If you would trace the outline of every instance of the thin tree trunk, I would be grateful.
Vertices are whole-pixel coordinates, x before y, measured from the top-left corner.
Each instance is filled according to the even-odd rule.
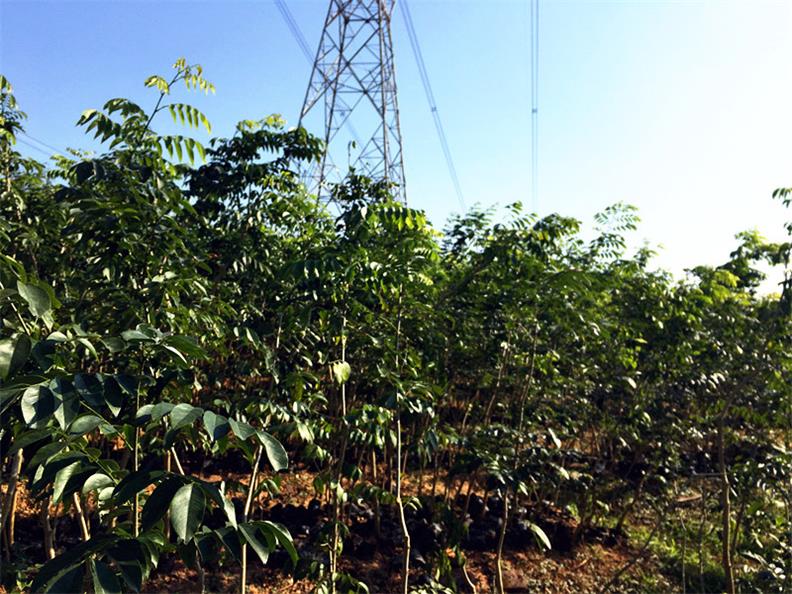
[[[682,558],[681,567],[682,594],[686,594],[686,560],[687,538],[687,529],[686,524],[683,516],[680,519],[683,535],[681,557]]]
[[[8,480],[8,484],[4,502],[0,514],[0,532],[3,536],[6,544],[5,553],[6,561],[10,560],[10,549],[14,542],[14,528],[16,508],[18,479],[23,460],[23,453],[20,448],[15,454],[12,463],[12,469]]]
[[[503,548],[508,524],[509,510],[509,493],[504,491],[503,503],[502,526],[501,525],[498,541],[496,559],[496,590],[497,594],[505,594],[505,588],[503,578]]]
[[[133,515],[133,535],[136,539],[139,536],[140,524],[139,510],[140,506],[139,493],[136,492],[134,496],[132,513]],[[134,433],[133,456],[133,471],[137,472],[139,469],[140,454],[139,450],[140,446],[140,429],[135,426]],[[139,391],[137,391],[136,398],[136,410],[140,410],[140,398]]]
[[[374,503],[374,512],[375,530],[378,544],[381,536],[381,513],[379,496],[375,496]],[[372,482],[375,486],[377,483],[377,469],[376,452],[373,448],[371,453],[372,469]]]
[[[735,587],[731,551],[731,510],[729,477],[727,472],[725,458],[725,419],[722,415],[718,427],[718,450],[719,468],[721,483],[721,503],[722,513],[721,517],[722,527],[722,564],[726,581],[726,590],[727,594],[735,594]]]
[[[599,594],[603,594],[614,591],[611,588],[617,583],[621,576],[625,573],[634,565],[644,557],[657,531],[663,523],[664,513],[661,513],[657,522],[648,536],[646,540],[638,552],[630,561],[620,568],[604,586],[599,590]]]
[[[396,405],[396,463],[397,467],[396,486],[396,501],[399,513],[403,538],[403,555],[402,586],[403,594],[409,594],[409,565],[411,549],[411,543],[409,531],[407,526],[401,490],[402,482],[401,452],[402,446],[402,430],[400,414],[401,407],[397,396]],[[395,362],[396,373],[400,373],[400,351],[402,304],[402,286],[399,290],[399,300],[397,312]]]
[[[166,542],[170,542],[171,531],[170,514],[169,509],[165,512],[164,527],[164,534]],[[169,450],[165,454],[165,463],[164,463],[166,472],[170,473],[172,470],[172,454]]]
[[[51,499],[51,497],[47,497],[43,502],[40,514],[40,521],[43,529],[44,545],[44,549],[46,557],[49,561],[55,557],[55,548],[54,544],[55,538],[53,526],[50,522],[49,510]]]
[[[401,491],[402,476],[401,475],[401,466],[397,464],[396,493],[396,498],[400,519],[403,538],[403,562],[402,585],[403,594],[409,594],[409,566],[411,547],[410,535],[408,530]],[[401,453],[401,425],[400,416],[397,410],[397,424],[396,428],[397,434],[397,461]]]
[[[484,417],[484,427],[490,424],[492,409],[498,395],[506,362],[506,357],[508,350],[508,342],[503,348],[500,364],[498,370],[496,383],[486,409]]]
[[[82,534],[84,542],[90,540],[90,532],[88,523],[82,507],[79,493],[76,491],[73,495],[73,501],[79,520]]]
[[[246,501],[243,510],[241,521],[242,523],[246,522],[251,506],[258,476],[259,467],[263,450],[263,448],[260,444],[257,449],[254,465],[251,474]],[[247,572],[247,544],[243,538],[241,548],[241,575],[240,594],[246,594]]]
[[[347,423],[346,382],[340,385],[341,405],[341,418],[340,429],[342,433],[342,442],[336,470],[337,485],[332,494],[334,507],[333,526],[333,538],[330,553],[331,587],[331,594],[335,594],[340,544],[340,525],[342,514],[339,492],[341,490],[343,467],[347,447],[348,433],[346,423]],[[341,361],[346,363],[346,338],[345,334],[346,320],[345,316],[342,320],[341,341]]]
[[[704,480],[702,478],[701,483],[701,490],[702,494],[701,503],[701,517],[698,536],[698,567],[700,587],[700,592],[705,593],[704,574],[704,548],[703,544],[704,536],[704,532],[707,514],[706,503],[706,493]]]

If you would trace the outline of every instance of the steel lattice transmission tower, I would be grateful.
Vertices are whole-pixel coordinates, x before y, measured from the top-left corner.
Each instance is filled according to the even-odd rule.
[[[342,174],[335,162],[345,157],[357,173],[366,175],[376,180],[388,180],[397,184],[395,191],[400,201],[405,201],[403,157],[390,20],[396,0],[331,0],[300,117],[300,125],[306,125],[306,120],[322,112],[326,150],[319,165],[307,174],[309,186],[320,195],[326,194],[325,182],[339,181]]]

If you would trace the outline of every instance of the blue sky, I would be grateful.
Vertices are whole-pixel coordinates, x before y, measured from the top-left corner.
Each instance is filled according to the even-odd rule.
[[[638,205],[643,221],[634,241],[662,246],[656,264],[676,272],[698,264],[719,264],[727,258],[736,232],[756,227],[771,239],[783,239],[782,222],[792,216],[769,197],[774,188],[792,183],[792,2],[706,0],[669,2],[541,0],[538,213],[558,212],[588,221],[595,212],[619,200]],[[98,107],[109,97],[126,96],[151,106],[156,98],[141,85],[147,74],[164,73],[179,55],[204,65],[207,77],[217,85],[216,96],[183,98],[206,111],[218,136],[231,134],[236,120],[259,118],[276,111],[295,124],[311,70],[271,0],[159,1],[0,0],[0,69],[15,85],[17,97],[30,117],[26,128],[31,136],[56,147],[91,145],[74,124],[83,108]],[[504,205],[519,199],[530,206],[530,60],[528,0],[410,0],[412,14],[467,204]],[[438,228],[459,206],[432,123],[401,15],[394,15],[394,37],[410,206],[424,209]],[[311,46],[317,42],[327,7],[326,0],[287,0]]]

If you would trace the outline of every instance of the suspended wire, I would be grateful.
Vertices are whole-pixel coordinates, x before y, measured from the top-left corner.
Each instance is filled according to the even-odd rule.
[[[63,153],[63,151],[51,145],[32,136],[24,131],[20,131],[21,135],[24,135],[27,139],[36,143],[57,153]]]
[[[17,142],[23,144],[32,149],[37,151],[46,156],[50,158],[51,154],[40,147],[21,138],[16,137]]]
[[[536,213],[538,204],[538,172],[539,132],[538,124],[539,96],[539,0],[531,0],[530,7],[530,38],[531,46],[530,50],[531,58],[531,171],[531,190],[532,210]]]
[[[309,46],[293,15],[284,0],[275,0],[276,5],[288,27],[292,35],[309,63],[313,63],[314,59]]]
[[[284,0],[274,0],[276,5],[293,37],[300,48],[308,63],[313,66],[314,64],[314,56],[311,51],[307,41],[294,16],[288,7]],[[360,138],[351,121],[346,120],[345,124],[349,130],[356,143],[361,144]]]
[[[410,43],[418,68],[421,80],[423,86],[446,162],[448,170],[454,186],[461,209],[466,210],[464,197],[451,154],[447,139],[433,93],[429,77],[425,65],[407,0],[402,0],[401,5],[404,7],[402,11]]]

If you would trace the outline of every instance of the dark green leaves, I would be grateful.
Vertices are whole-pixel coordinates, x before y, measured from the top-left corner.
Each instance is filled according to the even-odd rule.
[[[339,385],[346,383],[349,379],[351,375],[351,368],[348,362],[344,361],[337,361],[331,364],[331,370],[334,381]]]
[[[103,473],[95,473],[86,480],[82,488],[82,493],[84,494],[114,485],[114,481],[110,477]]]
[[[152,483],[160,479],[165,473],[159,470],[141,470],[127,475],[115,488],[113,495],[117,504],[121,504],[129,500]]]
[[[206,411],[203,416],[203,422],[210,437],[213,441],[222,438],[229,432],[230,428],[229,422],[226,418],[211,411]]]
[[[268,521],[257,521],[255,522],[249,522],[239,525],[239,532],[243,538],[253,549],[257,554],[263,563],[266,564],[269,555],[276,547],[279,543],[286,551],[294,564],[298,559],[298,555],[293,543],[291,536],[286,528],[279,524]]]
[[[85,415],[76,419],[69,428],[69,433],[72,435],[83,435],[92,431],[104,423],[102,419],[94,415]]]
[[[17,284],[17,289],[20,295],[27,303],[31,314],[37,318],[41,318],[47,315],[52,308],[53,304],[47,291],[40,287],[32,284],[28,284],[18,281]]]
[[[36,428],[43,427],[55,411],[56,405],[56,401],[54,395],[47,387],[38,385],[27,388],[23,394],[21,406],[23,417],[26,423],[32,428]]]
[[[67,483],[71,477],[79,471],[82,466],[82,461],[76,461],[65,467],[58,472],[55,477],[53,491],[53,503],[59,502],[62,496]]]
[[[268,459],[276,472],[288,468],[288,457],[286,452],[281,443],[270,434],[262,430],[256,432],[259,439],[264,446]]]
[[[162,517],[168,509],[176,493],[184,484],[184,480],[178,477],[170,477],[158,485],[147,500],[143,508],[141,519],[141,527],[144,532],[153,527]]]
[[[91,570],[95,594],[121,594],[122,590],[121,585],[117,577],[108,564],[101,561],[93,561],[91,564]]]
[[[80,592],[81,588],[65,590],[61,589],[55,590],[53,586],[57,584],[58,580],[82,564],[89,555],[101,550],[117,539],[111,535],[101,535],[67,549],[61,554],[44,564],[37,573],[30,586],[30,592],[52,591],[57,592]]]
[[[186,403],[182,403],[175,406],[170,413],[171,425],[172,429],[177,429],[192,424],[201,417],[203,413],[203,409],[191,405]]]
[[[15,374],[26,362],[31,350],[31,340],[26,334],[20,334],[10,338],[0,340],[0,379],[5,380]]]
[[[176,533],[183,542],[191,540],[202,521],[206,503],[204,494],[199,485],[193,484],[186,484],[177,491],[170,504],[171,522]]]

